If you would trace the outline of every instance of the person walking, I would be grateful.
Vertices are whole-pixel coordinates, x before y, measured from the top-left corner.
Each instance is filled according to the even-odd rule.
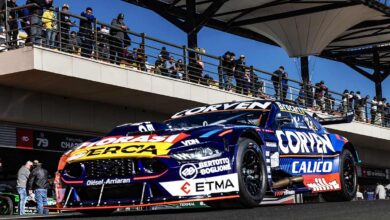
[[[48,179],[48,172],[46,169],[42,168],[42,164],[40,162],[36,162],[35,164],[35,168],[31,171],[30,176],[29,174],[28,185],[29,195],[35,194],[35,199],[37,203],[37,213],[40,214],[48,214],[48,210],[43,208],[43,206],[47,205],[47,189],[48,189],[50,185]]]
[[[19,211],[19,215],[24,215],[25,213],[25,205],[27,201],[27,192],[26,187],[27,189],[27,184],[31,169],[33,164],[31,161],[27,161],[19,170],[17,174],[17,184],[16,188],[20,198],[18,210]]]
[[[376,198],[380,200],[384,200],[386,197],[386,192],[385,188],[381,183],[377,183],[376,189],[375,190],[375,194]]]
[[[117,18],[112,20],[111,25],[114,27],[110,29],[111,40],[110,49],[110,59],[111,63],[114,63],[119,64],[120,62],[123,58],[123,50],[129,46],[124,44],[125,36],[126,35],[128,34],[125,32],[129,30],[124,21],[124,15],[125,14],[121,13],[119,14],[118,14]]]
[[[81,56],[88,58],[91,58],[93,45],[93,35],[94,31],[93,28],[93,24],[96,20],[96,19],[93,14],[93,10],[91,7],[87,7],[85,11],[85,12],[80,13],[82,14],[80,15],[86,19],[80,19],[79,31],[79,35],[81,40]]]

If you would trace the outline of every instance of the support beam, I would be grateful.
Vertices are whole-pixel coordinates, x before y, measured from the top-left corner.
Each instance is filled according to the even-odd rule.
[[[383,96],[382,93],[383,95],[382,90],[382,81],[379,79],[375,81],[375,87],[376,95],[377,99],[381,100]]]
[[[187,44],[188,48],[194,49],[198,47],[197,33],[191,33],[187,35]]]
[[[301,64],[301,76],[305,93],[305,102],[307,106],[311,107],[312,105],[312,95],[308,92],[311,92],[311,88],[309,85],[310,78],[309,73],[309,60],[307,56],[300,58]]]
[[[190,33],[194,32],[198,33],[201,29],[213,16],[228,0],[215,0],[217,1],[213,1],[213,3],[199,16],[201,17],[197,19],[194,25],[191,29]]]

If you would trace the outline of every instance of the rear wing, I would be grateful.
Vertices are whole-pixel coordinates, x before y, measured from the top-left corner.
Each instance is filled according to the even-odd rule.
[[[327,125],[338,124],[349,123],[353,121],[354,117],[354,112],[347,112],[345,115],[341,116],[335,116],[321,117],[315,113],[314,112],[312,117],[316,119],[317,120],[322,124],[320,125]]]

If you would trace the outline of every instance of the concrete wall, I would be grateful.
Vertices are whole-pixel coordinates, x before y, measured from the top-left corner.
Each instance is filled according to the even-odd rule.
[[[105,133],[113,127],[117,125],[129,122],[135,122],[149,120],[154,120],[159,121],[167,119],[170,116],[160,113],[152,112],[139,109],[90,101],[29,91],[15,88],[0,86],[0,120],[44,126],[70,129],[94,132]]]

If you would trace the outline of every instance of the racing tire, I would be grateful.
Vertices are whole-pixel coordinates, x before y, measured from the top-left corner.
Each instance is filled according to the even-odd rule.
[[[116,209],[101,209],[97,210],[89,210],[79,211],[80,213],[91,216],[108,216],[112,214],[112,213],[116,211]]]
[[[13,215],[14,211],[14,208],[12,200],[8,197],[2,196],[0,196],[0,215]]]
[[[350,150],[344,149],[342,153],[339,158],[340,168],[340,178],[341,190],[333,192],[322,193],[322,196],[326,202],[334,202],[351,201],[355,197],[357,189],[357,173],[356,162],[354,157]]]
[[[216,201],[204,202],[209,206],[213,208],[250,208],[258,206],[262,200],[266,192],[267,184],[267,176],[266,165],[261,149],[256,142],[251,139],[247,138],[240,138],[238,144],[238,150],[236,160],[236,168],[238,176],[239,188],[239,192],[240,198],[236,199],[220,201]]]

